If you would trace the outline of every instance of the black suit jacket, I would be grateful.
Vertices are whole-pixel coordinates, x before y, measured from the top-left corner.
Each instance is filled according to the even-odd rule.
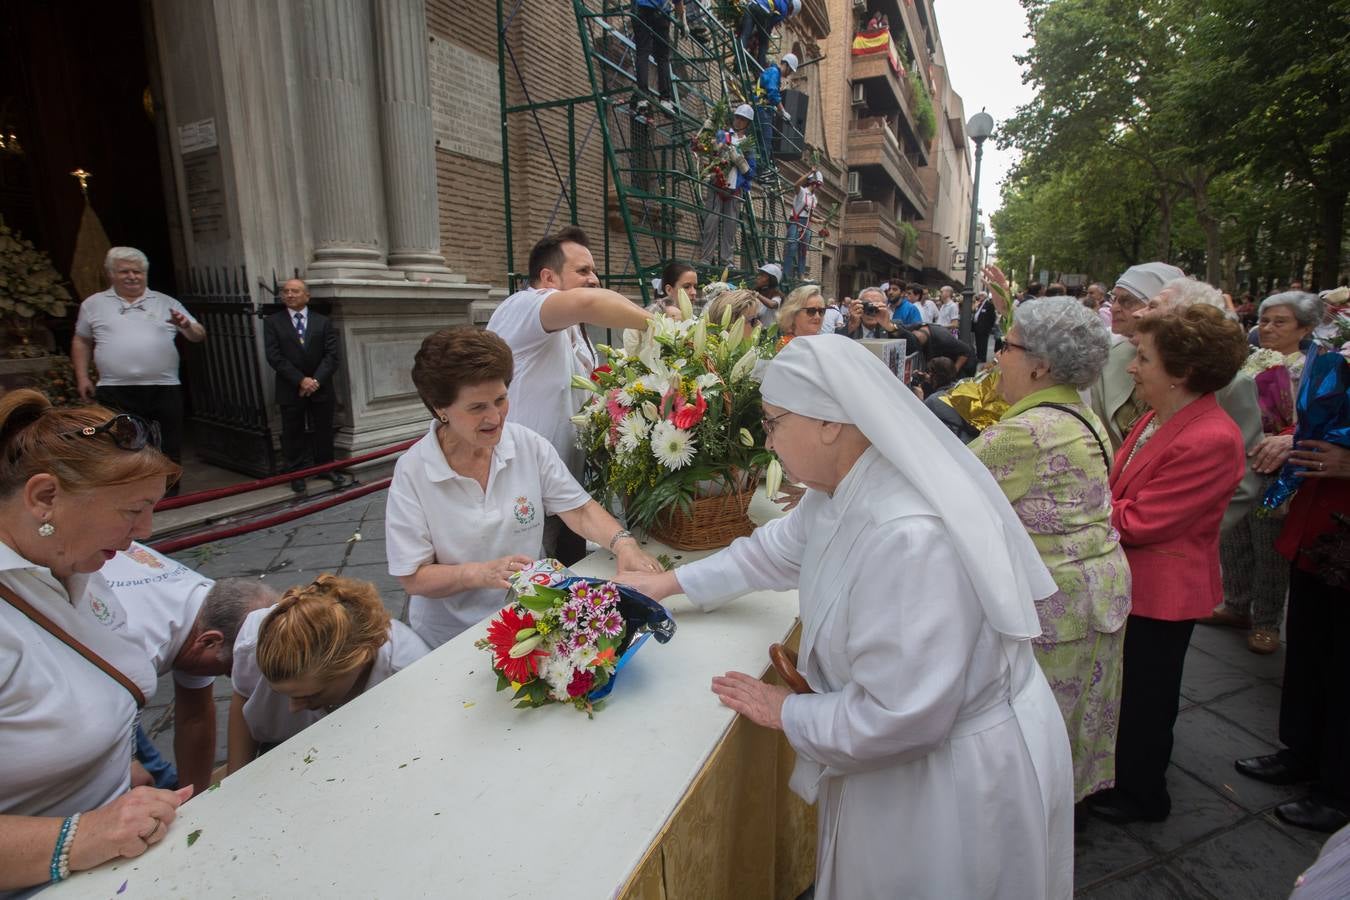
[[[279,406],[300,405],[307,399],[312,402],[334,401],[335,396],[332,381],[340,365],[338,335],[328,318],[310,309],[307,313],[305,345],[301,346],[290,310],[282,310],[264,320],[265,359],[275,372],[275,392]],[[308,398],[298,396],[300,383],[304,377],[313,377],[319,382],[320,388]]]

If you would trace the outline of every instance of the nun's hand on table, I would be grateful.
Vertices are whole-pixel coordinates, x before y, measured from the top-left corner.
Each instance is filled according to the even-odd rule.
[[[786,686],[769,684],[740,672],[729,672],[722,676],[713,677],[712,690],[725,705],[759,725],[764,727],[782,730],[781,709],[791,692]]]
[[[1288,459],[1293,447],[1293,435],[1267,435],[1249,454],[1253,470],[1262,474],[1269,474],[1278,470]]]
[[[614,579],[621,584],[629,587],[656,601],[661,601],[674,594],[681,593],[682,589],[674,571],[664,571],[656,573],[646,572],[628,572],[620,569]]]
[[[1290,453],[1288,462],[1296,466],[1302,467],[1301,475],[1305,478],[1350,478],[1350,450],[1324,441],[1316,440],[1304,440],[1299,442],[1296,448]]]

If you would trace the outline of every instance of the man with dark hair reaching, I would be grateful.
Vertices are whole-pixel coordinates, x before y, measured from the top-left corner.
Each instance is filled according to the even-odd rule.
[[[553,445],[574,476],[581,478],[583,463],[571,418],[584,402],[584,396],[570,385],[572,375],[590,376],[597,360],[583,326],[590,325],[615,329],[644,329],[651,314],[619,293],[601,287],[585,232],[574,226],[540,240],[530,252],[528,286],[507,298],[493,313],[486,328],[502,337],[513,352],[515,371],[509,389],[510,419],[545,436]],[[585,543],[558,521],[545,522],[544,551],[568,565],[584,556]]]

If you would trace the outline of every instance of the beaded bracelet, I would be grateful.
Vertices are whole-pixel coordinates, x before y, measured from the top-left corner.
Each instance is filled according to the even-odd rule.
[[[81,814],[77,813],[72,816],[66,817],[62,824],[58,838],[54,848],[49,870],[50,882],[58,882],[67,879],[70,873],[69,866],[70,847],[73,842]]]
[[[613,535],[607,548],[612,552],[618,541],[624,538],[632,538],[633,536],[629,531],[622,529]]]

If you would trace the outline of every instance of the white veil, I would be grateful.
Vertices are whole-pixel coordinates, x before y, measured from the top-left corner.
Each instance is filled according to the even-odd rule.
[[[1042,633],[1034,603],[1054,593],[1057,588],[1020,521],[988,470],[869,350],[841,334],[798,337],[765,367],[761,396],[768,403],[810,418],[854,425],[943,518],[992,628],[1012,639],[1028,639]]]

